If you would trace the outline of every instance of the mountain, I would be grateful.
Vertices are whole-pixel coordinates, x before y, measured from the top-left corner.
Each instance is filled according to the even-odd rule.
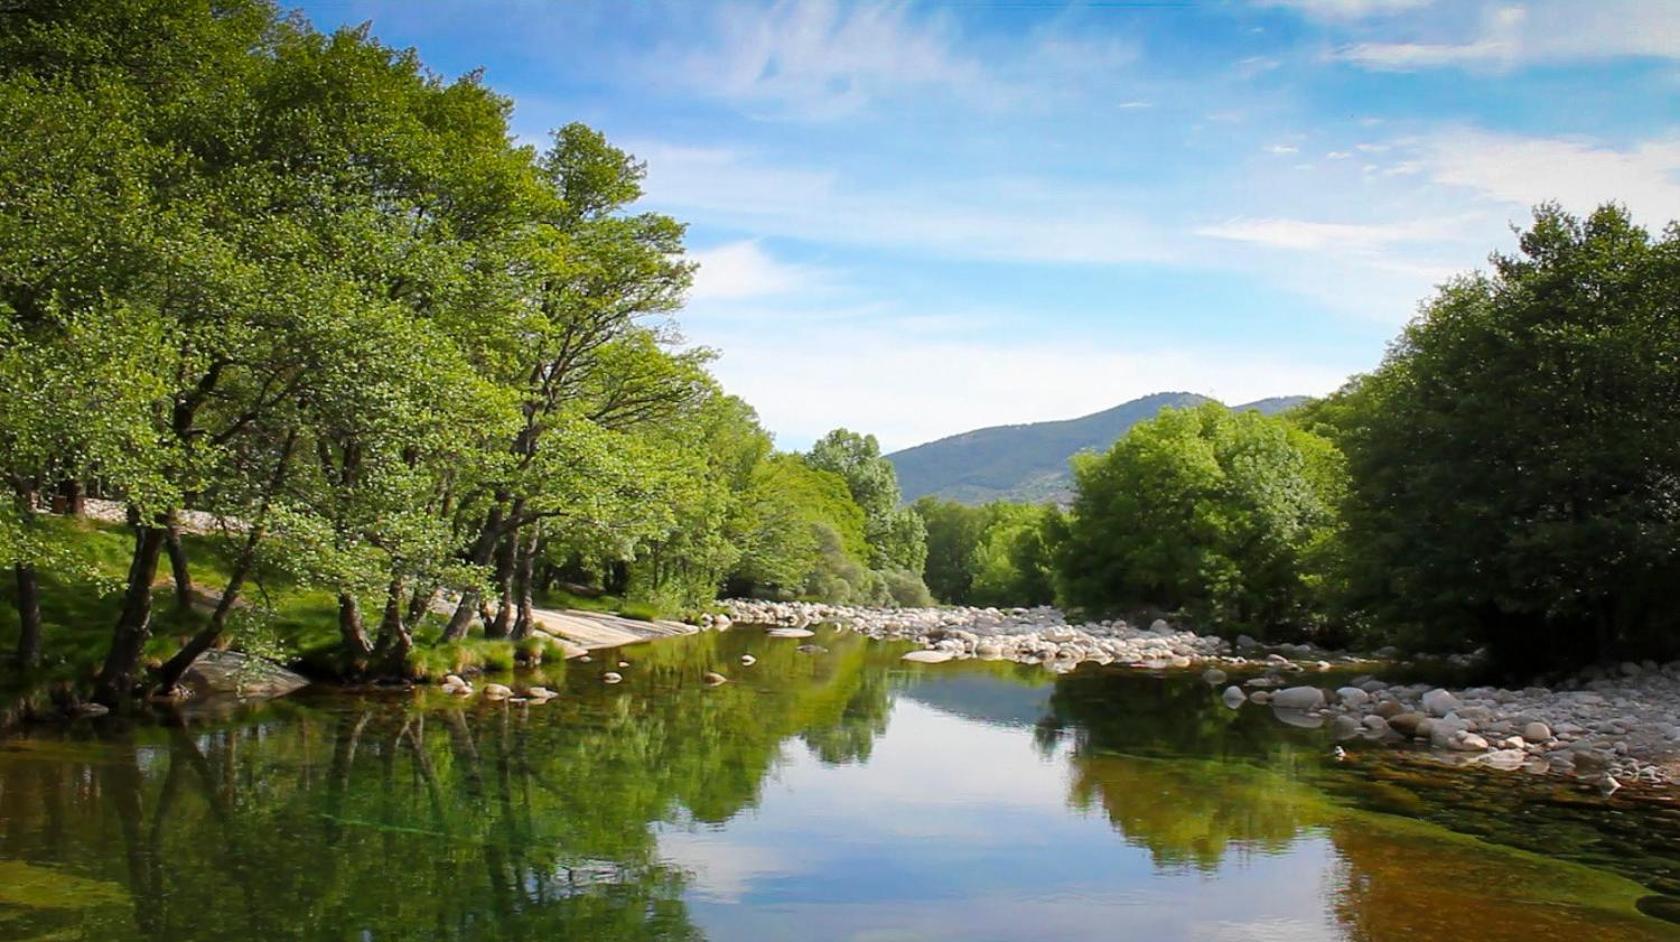
[[[1189,392],[1165,392],[1142,397],[1100,412],[1073,419],[977,429],[887,455],[895,467],[905,501],[931,494],[971,505],[1000,499],[1035,502],[1049,500],[1064,501],[1072,495],[1068,459],[1082,450],[1105,450],[1137,423],[1153,417],[1163,408],[1182,408],[1213,400]],[[1289,396],[1265,399],[1232,408],[1274,414],[1298,405],[1308,397]]]

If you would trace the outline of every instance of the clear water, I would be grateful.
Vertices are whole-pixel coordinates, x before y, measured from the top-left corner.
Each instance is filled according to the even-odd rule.
[[[822,654],[741,629],[626,649],[625,684],[601,685],[611,661],[557,667],[545,678],[565,695],[543,706],[454,701],[434,693],[311,693],[252,709],[204,705],[183,721],[87,723],[0,741],[0,939],[1099,940],[1680,940],[1680,926],[1655,917],[1680,885],[1680,811],[1636,796],[1608,801],[1566,786],[1505,775],[1448,773],[1375,749],[1335,762],[1321,731],[1289,728],[1254,708],[1229,712],[1199,679],[1089,670],[1055,679],[1035,668],[1001,664],[902,665],[897,648],[824,632]],[[717,668],[733,681],[705,688],[700,674]]]

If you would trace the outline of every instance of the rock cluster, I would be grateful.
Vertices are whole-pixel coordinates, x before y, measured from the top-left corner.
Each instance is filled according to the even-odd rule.
[[[732,600],[725,603],[734,621],[772,626],[771,634],[778,637],[806,637],[808,624],[834,624],[875,639],[915,641],[925,650],[905,657],[926,662],[968,658],[1038,663],[1062,673],[1083,662],[1116,663],[1156,669],[1182,668],[1201,661],[1247,662],[1245,657],[1235,655],[1228,641],[1175,628],[1161,619],[1142,629],[1117,620],[1070,624],[1059,610],[1048,607],[1003,609],[966,607],[934,608],[883,608],[753,600]]]
[[[1627,782],[1668,783],[1680,776],[1680,675],[1679,661],[1667,665],[1627,663],[1615,672],[1592,671],[1556,688],[1532,687],[1517,689],[1478,687],[1452,691],[1424,684],[1392,685],[1373,677],[1361,677],[1333,691],[1309,686],[1286,687],[1267,694],[1265,688],[1283,682],[1276,674],[1247,680],[1251,693],[1233,685],[1223,692],[1223,702],[1234,710],[1246,703],[1267,702],[1279,719],[1297,725],[1327,725],[1336,738],[1424,744],[1456,762],[1498,769],[1567,774],[1598,781],[1611,791]]]

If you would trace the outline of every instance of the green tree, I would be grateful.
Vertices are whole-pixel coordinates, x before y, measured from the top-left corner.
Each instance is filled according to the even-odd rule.
[[[1186,611],[1216,629],[1276,632],[1304,627],[1314,599],[1315,575],[1307,567],[1317,545],[1332,533],[1340,457],[1330,442],[1281,420],[1254,413],[1234,413],[1215,403],[1189,409],[1168,411],[1135,427],[1106,454],[1075,459],[1077,495],[1056,566],[1064,596],[1070,604],[1097,611],[1146,606]]]
[[[1494,255],[1491,273],[1464,276],[1444,286],[1395,344],[1382,366],[1309,414],[1331,428],[1346,454],[1352,482],[1347,509],[1347,561],[1352,602],[1407,638],[1433,644],[1485,640],[1505,665],[1524,671],[1620,656],[1673,654],[1680,642],[1680,609],[1670,588],[1680,576],[1680,229],[1673,225],[1655,240],[1618,206],[1603,206],[1584,220],[1542,205],[1513,255]]]

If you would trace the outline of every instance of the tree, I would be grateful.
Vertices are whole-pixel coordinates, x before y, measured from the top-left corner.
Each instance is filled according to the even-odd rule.
[[[1538,208],[1514,255],[1494,255],[1491,273],[1463,276],[1443,287],[1401,336],[1378,371],[1356,382],[1315,412],[1345,450],[1352,482],[1347,509],[1347,558],[1352,603],[1411,640],[1433,643],[1485,640],[1502,663],[1518,672],[1624,656],[1664,656],[1680,646],[1680,609],[1670,588],[1680,576],[1680,228],[1672,225],[1655,241],[1618,206],[1603,206],[1583,220],[1550,205]]]
[[[1218,630],[1282,631],[1301,628],[1309,616],[1315,577],[1306,567],[1316,545],[1332,533],[1340,457],[1329,442],[1280,419],[1249,412],[1235,414],[1214,402],[1190,409],[1168,411],[1135,427],[1103,456],[1079,456],[1074,465],[1077,495],[1055,566],[1067,602],[1093,611],[1142,606],[1184,610]]]
[[[920,517],[908,508],[900,507],[901,496],[893,465],[881,453],[874,435],[863,435],[841,428],[832,431],[814,445],[804,460],[814,468],[836,474],[844,480],[854,500],[865,513],[865,535],[870,548],[870,564],[873,568],[906,571],[921,576],[927,557],[926,531]]]

